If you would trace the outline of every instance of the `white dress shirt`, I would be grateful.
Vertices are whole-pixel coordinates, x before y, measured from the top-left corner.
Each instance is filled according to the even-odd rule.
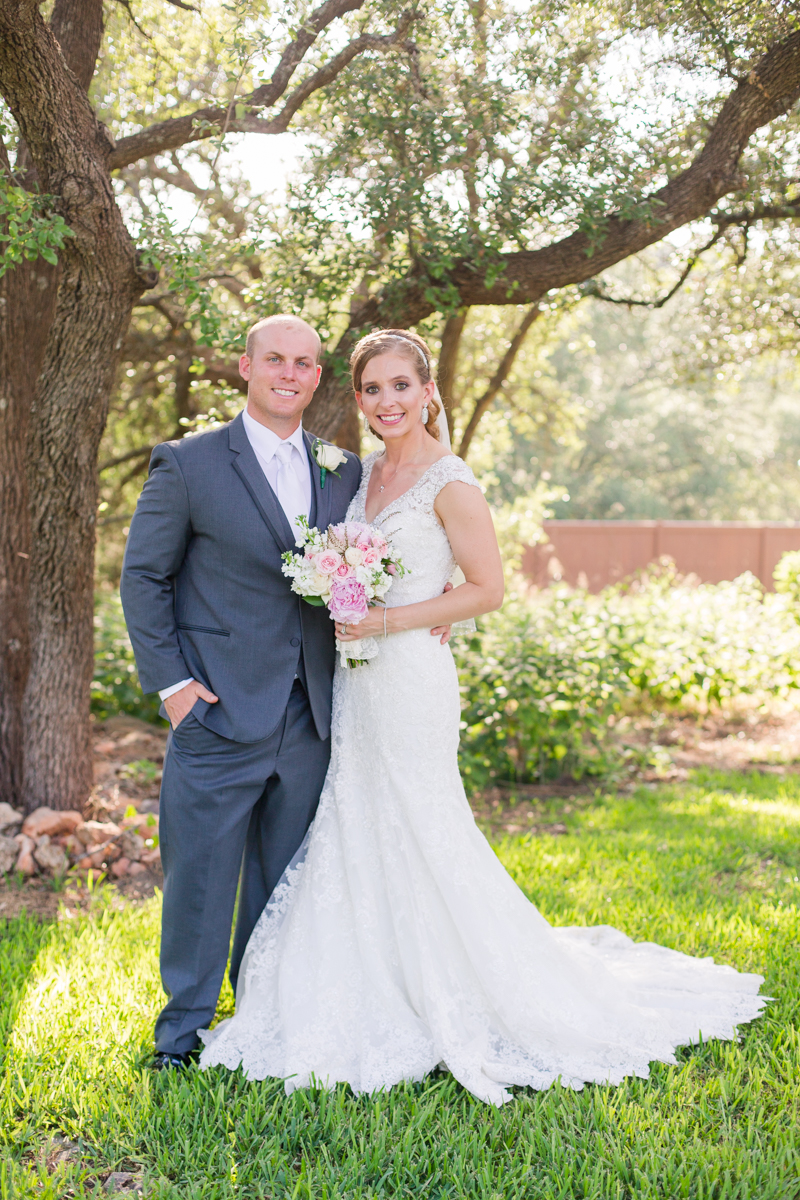
[[[245,408],[242,413],[244,428],[251,446],[270,486],[281,504],[290,527],[295,528],[295,518],[300,514],[309,518],[312,498],[312,486],[307,449],[303,436],[302,424],[286,439],[282,439],[270,429],[254,419]],[[192,682],[192,676],[174,685],[159,691],[159,696],[162,701]],[[290,447],[289,452],[283,447]]]

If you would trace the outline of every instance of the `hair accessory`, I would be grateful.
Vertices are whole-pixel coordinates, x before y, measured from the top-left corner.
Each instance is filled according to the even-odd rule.
[[[429,409],[427,404],[425,404],[422,409],[421,416],[421,420],[424,425],[427,425],[429,418]]]
[[[392,331],[388,332],[379,330],[374,332],[372,336],[376,338],[382,336],[404,341],[418,351],[425,364],[426,370],[430,372],[431,366],[427,355],[421,346],[415,341],[401,333]]]

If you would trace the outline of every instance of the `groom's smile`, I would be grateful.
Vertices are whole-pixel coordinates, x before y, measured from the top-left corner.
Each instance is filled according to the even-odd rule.
[[[297,318],[281,317],[262,321],[248,340],[247,352],[240,358],[239,371],[248,384],[248,414],[284,439],[289,437],[300,424],[303,412],[310,402],[319,381],[321,370],[318,361],[320,349],[318,335],[307,323]]]

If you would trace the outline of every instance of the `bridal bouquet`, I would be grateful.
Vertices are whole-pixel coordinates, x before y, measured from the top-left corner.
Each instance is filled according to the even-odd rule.
[[[297,542],[303,553],[287,551],[283,554],[283,572],[291,581],[292,590],[312,605],[328,608],[331,618],[342,623],[357,623],[365,617],[371,602],[382,602],[394,579],[406,573],[401,561],[392,555],[388,543],[382,534],[367,524],[350,522],[333,525],[323,532],[309,525],[303,517],[296,520],[301,529]],[[378,644],[374,638],[370,637],[339,645],[342,666],[357,667],[378,654]]]

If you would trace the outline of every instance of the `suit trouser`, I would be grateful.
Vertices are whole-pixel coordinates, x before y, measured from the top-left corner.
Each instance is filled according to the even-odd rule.
[[[247,942],[271,894],[301,844],[315,813],[330,757],[330,740],[319,739],[304,688],[296,680],[287,707],[276,731],[259,743],[235,743],[207,729],[190,713],[170,735],[165,756],[161,793],[159,832],[164,881],[160,976],[169,1000],[156,1022],[156,1048],[169,1053],[187,1053],[198,1044],[197,1029],[207,1027],[214,1015],[228,957],[237,886],[241,872],[239,907],[230,972],[233,989]]]

